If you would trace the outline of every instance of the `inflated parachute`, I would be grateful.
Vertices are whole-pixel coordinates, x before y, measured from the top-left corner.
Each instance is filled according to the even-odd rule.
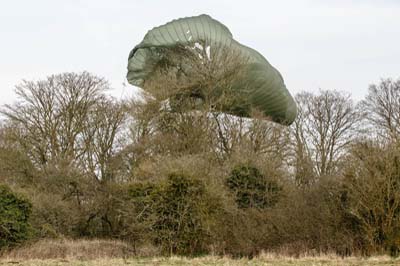
[[[200,15],[200,16],[181,18],[170,22],[164,25],[154,28],[147,33],[142,42],[137,45],[129,54],[127,79],[130,84],[143,88],[146,81],[151,80],[157,62],[164,57],[159,54],[169,49],[173,49],[177,47],[191,47],[200,43],[206,43],[211,50],[215,47],[225,47],[232,50],[238,51],[247,58],[245,69],[245,73],[237,82],[238,90],[246,90],[245,99],[250,103],[251,107],[261,111],[274,121],[285,125],[289,125],[294,121],[297,111],[295,102],[289,93],[285,85],[281,75],[261,54],[254,50],[241,44],[233,39],[232,35],[228,28],[221,23],[207,15]],[[230,111],[231,114],[243,116],[243,113],[237,113]],[[213,60],[218,60],[218,56],[210,59]],[[229,110],[236,110],[232,108]]]

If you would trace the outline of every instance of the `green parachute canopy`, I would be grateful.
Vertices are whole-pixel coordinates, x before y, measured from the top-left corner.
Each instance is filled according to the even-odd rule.
[[[207,51],[210,60],[219,60],[219,56],[212,56],[214,47],[216,47],[239,52],[245,59],[245,71],[235,83],[237,90],[247,92],[243,94],[247,103],[249,103],[250,107],[259,110],[276,122],[286,125],[291,124],[296,117],[297,111],[296,105],[292,97],[288,91],[281,75],[262,55],[253,49],[245,46],[234,40],[231,33],[228,28],[221,23],[207,15],[200,15],[200,16],[181,18],[170,22],[164,25],[152,29],[146,34],[142,42],[137,45],[129,54],[127,79],[130,84],[146,89],[145,83],[151,80],[154,74],[155,66],[168,55],[168,50],[176,49],[178,47],[185,47],[188,49],[198,46]],[[240,116],[249,115],[233,107],[228,110],[218,110]],[[204,47],[199,45],[203,43]]]

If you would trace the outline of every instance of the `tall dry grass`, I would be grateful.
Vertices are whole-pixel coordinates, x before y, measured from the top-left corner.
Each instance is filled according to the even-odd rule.
[[[132,248],[132,246],[121,241],[111,240],[82,240],[60,239],[45,239],[27,245],[4,252],[0,258],[8,260],[26,260],[43,259],[41,260],[50,259],[67,259],[90,260],[102,258],[124,258],[136,256],[137,251]],[[145,252],[145,250],[141,250],[141,252]],[[152,249],[151,252],[155,252]]]
[[[67,260],[63,259],[14,261],[4,261],[0,260],[0,265],[38,266],[106,266],[145,265],[168,266],[173,265],[180,266],[184,265],[199,266],[256,266],[260,265],[269,266],[354,266],[393,266],[400,265],[400,261],[392,259],[389,257],[378,257],[369,259],[353,258],[347,258],[343,259],[339,258],[322,257],[302,258],[280,258],[258,257],[251,260],[245,258],[239,259],[234,259],[226,257],[222,257],[210,256],[193,258],[177,257],[172,257],[135,258],[125,259],[118,259],[114,258],[90,260],[86,261],[78,260]]]
[[[306,266],[312,265],[317,266],[367,266],[400,265],[400,259],[395,259],[385,256],[368,258],[356,257],[347,257],[343,258],[333,254],[328,254],[306,253],[300,255],[292,256],[283,250],[276,252],[263,252],[251,260],[247,258],[236,259],[226,256],[218,256],[212,255],[201,257],[190,258],[174,256],[170,257],[161,257],[159,250],[151,246],[144,247],[139,250],[135,250],[128,244],[120,241],[108,240],[93,240],[47,239],[5,252],[0,257],[0,265],[41,266],[54,266],[58,265],[69,266],[74,266],[79,265],[86,266],[125,265],[129,264],[134,265],[191,265],[206,266],[211,265],[215,266],[224,265],[240,266],[249,265],[264,265],[287,266],[291,265]]]

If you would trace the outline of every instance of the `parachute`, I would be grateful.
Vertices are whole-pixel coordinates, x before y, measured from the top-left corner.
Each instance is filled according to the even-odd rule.
[[[223,24],[207,15],[199,15],[201,16],[188,17],[177,19],[163,25],[151,29],[145,36],[142,42],[135,46],[129,55],[127,79],[130,84],[146,89],[145,84],[153,78],[154,71],[158,63],[168,55],[167,51],[179,47],[189,48],[198,46],[205,51],[210,60],[219,60],[219,56],[213,55],[213,49],[222,48],[240,53],[247,60],[244,60],[245,70],[243,75],[235,81],[234,87],[239,91],[246,92],[240,95],[245,102],[249,103],[251,109],[259,110],[273,121],[285,125],[290,125],[295,119],[297,114],[297,110],[295,102],[286,87],[283,79],[280,73],[259,53],[253,49],[243,45],[233,39],[232,35],[228,28]],[[250,115],[233,106],[227,110],[218,110],[223,112],[226,111],[234,115],[245,116]]]

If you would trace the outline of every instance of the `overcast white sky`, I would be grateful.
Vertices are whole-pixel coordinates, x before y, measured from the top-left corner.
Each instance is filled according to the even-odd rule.
[[[66,0],[62,1],[48,0],[0,0],[0,104],[9,103],[15,100],[14,86],[24,79],[41,79],[51,74],[69,71],[88,71],[108,79],[114,89],[112,93],[119,98],[131,95],[134,90],[133,86],[122,87],[125,81],[127,58],[130,51],[142,38],[149,29],[179,17],[197,15],[205,13],[225,24],[231,31],[236,40],[259,51],[282,73],[289,91],[293,94],[302,90],[315,91],[319,88],[349,91],[355,99],[361,99],[366,93],[369,84],[378,82],[383,77],[400,78],[400,0],[277,0],[273,1],[255,0],[118,0]]]

